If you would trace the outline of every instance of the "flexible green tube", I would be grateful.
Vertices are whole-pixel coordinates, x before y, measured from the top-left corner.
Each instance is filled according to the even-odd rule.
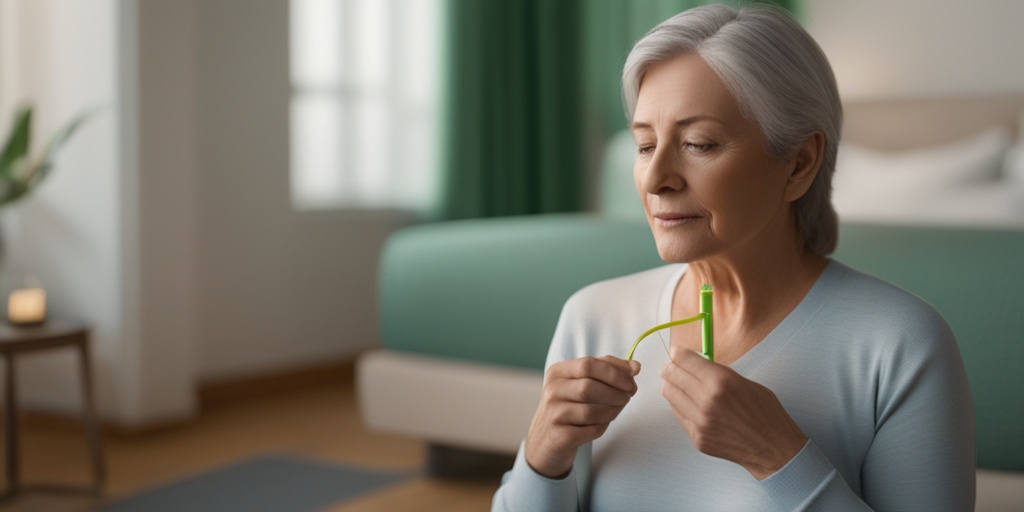
[[[650,335],[660,330],[700,320],[702,321],[702,355],[713,362],[713,337],[712,314],[712,287],[706,284],[702,286],[700,294],[700,313],[692,317],[672,321],[657,325],[641,334],[633,344],[627,356],[626,361],[631,361],[635,351],[640,342]]]
[[[710,361],[714,361],[712,308],[713,298],[713,293],[711,285],[705,283],[700,290],[700,312],[703,316],[702,327],[702,348],[703,356]]]

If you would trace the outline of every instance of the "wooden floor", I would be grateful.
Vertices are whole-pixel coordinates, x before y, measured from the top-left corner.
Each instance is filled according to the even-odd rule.
[[[424,448],[420,442],[405,438],[369,432],[361,423],[351,382],[316,385],[218,404],[194,422],[156,432],[129,436],[108,436],[103,440],[108,469],[107,483],[103,498],[30,492],[0,503],[0,511],[75,512],[97,510],[108,501],[130,495],[141,490],[256,455],[270,453],[292,453],[329,461],[352,463],[368,467],[402,470],[420,470],[424,463]],[[442,511],[451,512],[488,510],[497,481],[494,477],[469,481],[420,477],[403,484],[363,496],[357,500],[326,508],[330,512],[403,511]],[[28,484],[39,482],[84,485],[89,482],[89,463],[84,434],[66,423],[50,424],[35,422],[21,426],[22,481]]]

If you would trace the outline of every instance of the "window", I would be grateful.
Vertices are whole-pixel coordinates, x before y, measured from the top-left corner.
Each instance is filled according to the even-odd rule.
[[[293,207],[300,210],[344,208],[389,208],[422,209],[429,207],[437,192],[437,108],[439,91],[441,0],[291,0],[291,194]]]

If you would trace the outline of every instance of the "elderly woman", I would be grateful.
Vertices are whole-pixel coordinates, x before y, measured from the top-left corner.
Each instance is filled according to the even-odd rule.
[[[542,398],[514,466],[494,496],[493,510],[526,511],[724,510],[973,510],[975,482],[973,416],[968,384],[953,334],[939,314],[915,296],[828,258],[837,243],[837,219],[829,199],[842,115],[833,73],[820,48],[790,16],[777,8],[707,6],[686,11],[657,26],[635,45],[624,67],[623,86],[628,115],[638,150],[633,174],[661,258],[675,264],[591,285],[577,293],[566,303],[550,349]],[[620,359],[636,336],[655,324],[696,314],[701,285],[713,285],[715,361],[700,356],[699,326],[674,328],[664,340],[641,343],[633,361]]]

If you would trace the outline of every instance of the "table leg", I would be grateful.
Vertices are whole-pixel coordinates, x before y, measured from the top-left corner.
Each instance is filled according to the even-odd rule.
[[[6,434],[5,438],[7,453],[6,461],[7,477],[7,484],[6,494],[10,495],[18,492],[20,484],[19,479],[19,460],[17,434],[17,410],[15,383],[15,369],[13,353],[5,356],[5,412]]]
[[[93,465],[95,493],[101,493],[105,479],[105,470],[101,444],[101,437],[100,426],[96,415],[92,382],[91,368],[88,351],[87,341],[83,341],[79,346],[79,352],[81,372],[82,401],[84,413],[83,418],[89,444]]]

